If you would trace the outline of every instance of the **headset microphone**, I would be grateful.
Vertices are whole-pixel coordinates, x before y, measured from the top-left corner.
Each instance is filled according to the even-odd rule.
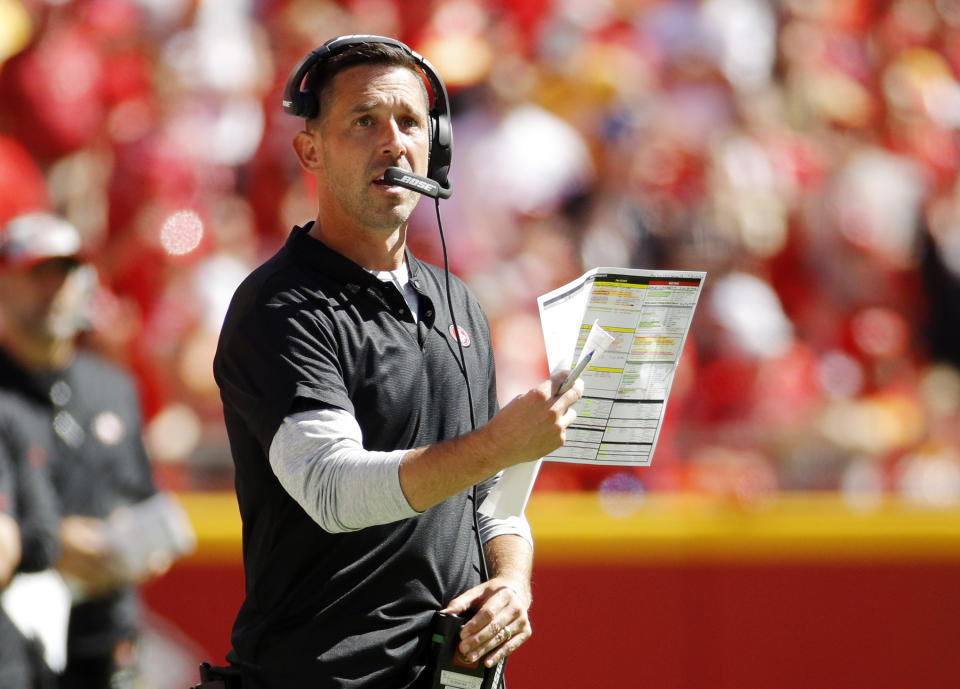
[[[396,167],[390,167],[385,170],[384,178],[388,183],[406,188],[432,198],[449,198],[451,194],[450,188],[445,189],[432,179],[409,172]]]

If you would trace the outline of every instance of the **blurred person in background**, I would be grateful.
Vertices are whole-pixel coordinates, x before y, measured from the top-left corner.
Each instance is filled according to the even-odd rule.
[[[6,457],[0,457],[0,520],[0,591],[9,584],[19,563],[21,546],[17,516],[11,512],[15,506],[13,498],[15,492],[13,463]],[[31,686],[30,669],[26,645],[26,640],[0,605],[0,686],[4,689],[27,689]]]
[[[15,511],[15,484],[16,474],[13,462],[6,452],[6,448],[0,445],[0,590],[4,589],[10,582],[22,556],[19,526]],[[29,686],[28,668],[23,640],[13,623],[0,606],[0,687],[12,689],[25,688]]]
[[[22,546],[17,511],[17,467],[4,439],[0,444],[0,592],[7,587],[20,563]],[[0,605],[0,686],[4,689],[27,689],[30,685],[30,672],[25,639]],[[0,397],[0,405],[5,406],[5,400]]]
[[[137,393],[128,375],[78,344],[96,279],[94,269],[80,258],[81,239],[75,228],[63,219],[44,213],[32,213],[9,220],[0,239],[0,305],[3,314],[0,335],[0,388],[38,406],[54,436],[49,468],[62,519],[59,526],[60,555],[56,567],[71,587],[74,603],[69,618],[67,663],[59,684],[63,689],[133,687],[136,679],[136,650],[138,603],[133,587],[116,566],[117,554],[106,536],[105,519],[119,507],[142,501],[155,493],[147,457],[142,441]]]
[[[58,522],[56,500],[46,467],[49,451],[49,427],[42,423],[36,409],[17,395],[0,392],[0,591],[6,588],[16,574],[41,572],[53,566],[58,554],[57,532]],[[15,606],[11,593],[5,591],[0,606],[0,689],[51,689],[56,686],[56,681],[44,658],[45,650],[43,642],[21,618],[7,613],[6,607]]]
[[[434,83],[434,104],[429,105],[421,68],[406,47],[384,38],[340,38],[306,71],[307,93],[291,81],[296,92],[319,107],[298,113],[308,121],[292,142],[301,166],[316,179],[319,203],[316,219],[292,230],[284,247],[241,284],[228,311],[214,364],[236,469],[236,486],[242,519],[246,594],[231,639],[245,687],[427,687],[431,621],[435,612],[469,613],[458,650],[472,663],[486,654],[491,666],[530,638],[532,539],[525,518],[495,519],[476,514],[476,506],[506,466],[538,458],[561,444],[583,384],[559,396],[560,373],[498,410],[490,330],[480,305],[461,281],[452,278],[449,311],[443,271],[416,259],[406,247],[407,224],[420,195],[383,179],[387,167],[425,175],[430,154],[441,155],[431,135],[447,106]],[[466,385],[457,351],[462,351],[473,390]],[[491,578],[484,581],[484,554]]]

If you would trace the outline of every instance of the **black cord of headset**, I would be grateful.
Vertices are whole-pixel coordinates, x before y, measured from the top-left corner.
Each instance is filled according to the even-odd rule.
[[[468,400],[471,431],[476,430],[476,422],[471,387],[462,344],[460,336],[460,329],[457,323],[451,295],[449,262],[440,210],[439,198],[435,198],[435,206],[442,251],[447,304],[451,319],[459,354],[461,370],[464,378]],[[472,487],[473,519],[480,560],[480,573],[482,581],[486,581],[489,576],[482,540],[480,534],[478,514],[478,495],[477,484]]]

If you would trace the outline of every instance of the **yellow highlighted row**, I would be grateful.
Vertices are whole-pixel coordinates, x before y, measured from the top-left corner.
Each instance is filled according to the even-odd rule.
[[[601,281],[596,281],[594,284],[599,286],[621,288],[647,289],[649,285],[643,284],[625,283]]]

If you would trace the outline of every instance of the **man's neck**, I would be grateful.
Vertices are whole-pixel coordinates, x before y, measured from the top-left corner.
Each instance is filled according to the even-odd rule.
[[[67,339],[44,337],[35,337],[12,328],[8,328],[3,333],[1,342],[5,351],[16,361],[27,370],[36,371],[52,371],[61,370],[69,366],[74,357],[76,349],[73,339]]]
[[[364,268],[375,271],[394,270],[403,265],[405,254],[406,223],[392,232],[386,232],[382,235],[368,230],[359,229],[351,231],[336,231],[328,225],[324,225],[318,217],[309,232],[312,237],[321,241],[326,245]]]

